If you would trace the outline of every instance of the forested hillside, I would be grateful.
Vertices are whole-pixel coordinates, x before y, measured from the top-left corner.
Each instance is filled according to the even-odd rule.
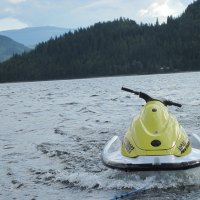
[[[149,24],[139,24],[129,19],[121,18],[112,22],[99,23],[87,28],[81,28],[73,33],[69,32],[63,36],[38,45],[35,50],[29,53],[25,53],[21,56],[17,55],[8,61],[0,65],[0,82],[13,81],[23,81],[42,80],[57,79],[76,78],[100,76],[122,75],[129,74],[141,74],[200,70],[200,0],[196,0],[193,4],[189,5],[185,12],[179,18],[168,17],[167,23],[161,24],[157,21],[155,25]]]

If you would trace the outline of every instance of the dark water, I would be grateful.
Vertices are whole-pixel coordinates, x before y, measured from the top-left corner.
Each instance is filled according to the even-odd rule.
[[[195,133],[200,136],[199,130],[200,124],[200,73],[186,73],[182,74],[174,74],[120,77],[75,80],[6,84],[0,84],[0,114],[1,122],[0,143],[1,147],[0,158],[0,199],[112,199],[116,193],[129,192],[136,188],[146,187],[145,191],[136,195],[134,199],[200,199],[200,169],[172,172],[144,172],[128,173],[110,169],[104,166],[100,159],[101,150],[106,142],[114,135],[123,136],[133,117],[140,109],[144,101],[120,90],[121,86],[125,86],[148,93],[157,98],[167,98],[183,104],[182,108],[169,108],[170,112],[174,113],[189,134]]]

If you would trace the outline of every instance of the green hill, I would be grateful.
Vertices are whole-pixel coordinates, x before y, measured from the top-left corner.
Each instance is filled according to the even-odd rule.
[[[57,79],[76,78],[100,76],[122,75],[129,74],[141,74],[186,71],[194,71],[200,69],[200,0],[197,0],[187,8],[183,14],[179,18],[168,17],[167,22],[160,25],[158,20],[155,25],[149,24],[138,24],[132,20],[121,18],[112,22],[98,23],[88,28],[82,28],[72,33],[70,32],[56,39],[52,39],[47,42],[39,44],[34,50],[21,56],[17,55],[0,65],[0,82],[13,81],[23,81],[42,80]]]
[[[20,54],[24,52],[24,51],[28,51],[28,48],[21,44],[16,42],[13,40],[5,36],[0,35],[0,62],[4,61],[8,59],[14,55],[12,54]]]

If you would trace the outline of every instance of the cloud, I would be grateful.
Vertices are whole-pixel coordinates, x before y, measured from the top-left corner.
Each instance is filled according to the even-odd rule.
[[[28,0],[7,0],[7,2],[14,4],[19,4]]]
[[[89,3],[80,7],[79,6],[79,10],[91,10],[99,8],[103,8],[102,9],[106,7],[108,8],[111,7],[113,8],[114,7],[115,9],[120,2],[120,0],[99,0],[97,1],[89,2]]]
[[[166,17],[171,15],[176,16],[180,14],[185,8],[185,7],[181,2],[180,0],[175,1],[173,0],[162,0],[158,1],[154,1],[148,8],[144,9],[140,9],[139,12],[139,16],[144,17]]]
[[[0,31],[8,30],[13,29],[19,29],[23,28],[28,27],[28,25],[24,23],[19,20],[14,18],[8,18],[10,17],[6,18],[0,19]]]
[[[71,13],[72,16],[77,16],[74,21],[77,21],[74,23],[78,23],[82,22],[82,26],[87,26],[95,23],[101,21],[107,21],[116,19],[122,17],[129,18],[137,21],[136,16],[137,10],[138,8],[143,2],[132,0],[93,0],[95,1],[89,0],[87,3],[80,5],[73,9]],[[146,0],[147,2],[150,0]]]
[[[170,15],[176,16],[182,13],[188,4],[194,0],[146,0],[144,1],[134,0],[69,0],[1,0],[0,13],[0,19],[7,19],[8,23],[8,27],[17,27],[23,27],[27,25],[34,26],[41,26],[50,25],[71,28],[75,28],[89,26],[97,22],[107,21],[115,19],[121,17],[129,18],[137,22],[152,23],[156,21],[156,17],[158,17],[160,22],[165,21],[167,16]],[[11,19],[16,19],[16,25],[13,20],[12,26],[10,24]],[[7,25],[4,22],[4,27]],[[0,24],[2,28],[3,24]]]
[[[80,21],[85,21],[81,24],[85,25],[85,22],[90,22],[90,24],[100,21],[106,21],[115,19],[121,17],[129,18],[134,20],[139,23],[141,22],[155,23],[157,16],[160,22],[163,22],[167,20],[167,16],[173,15],[174,16],[180,15],[184,10],[186,6],[183,2],[183,0],[144,0],[146,1],[128,0],[88,0],[84,3],[81,3],[80,5],[73,9],[72,16],[78,16],[73,20],[76,24]],[[191,1],[193,0],[186,0]]]

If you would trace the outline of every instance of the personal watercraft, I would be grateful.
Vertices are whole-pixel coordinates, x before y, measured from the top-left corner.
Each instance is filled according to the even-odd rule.
[[[172,114],[168,112],[167,106],[175,106],[180,107],[183,105],[167,100],[161,100],[155,99],[144,93],[135,91],[122,86],[122,90],[133,93],[146,101],[146,104],[142,108],[140,113],[136,116],[134,118],[128,130],[121,141],[117,135],[107,142],[102,152],[102,162],[108,167],[127,171],[160,170],[177,170],[193,168],[199,166],[200,166],[200,150],[196,148],[191,147],[190,139],[183,128]],[[194,138],[200,143],[200,137],[194,133]]]

